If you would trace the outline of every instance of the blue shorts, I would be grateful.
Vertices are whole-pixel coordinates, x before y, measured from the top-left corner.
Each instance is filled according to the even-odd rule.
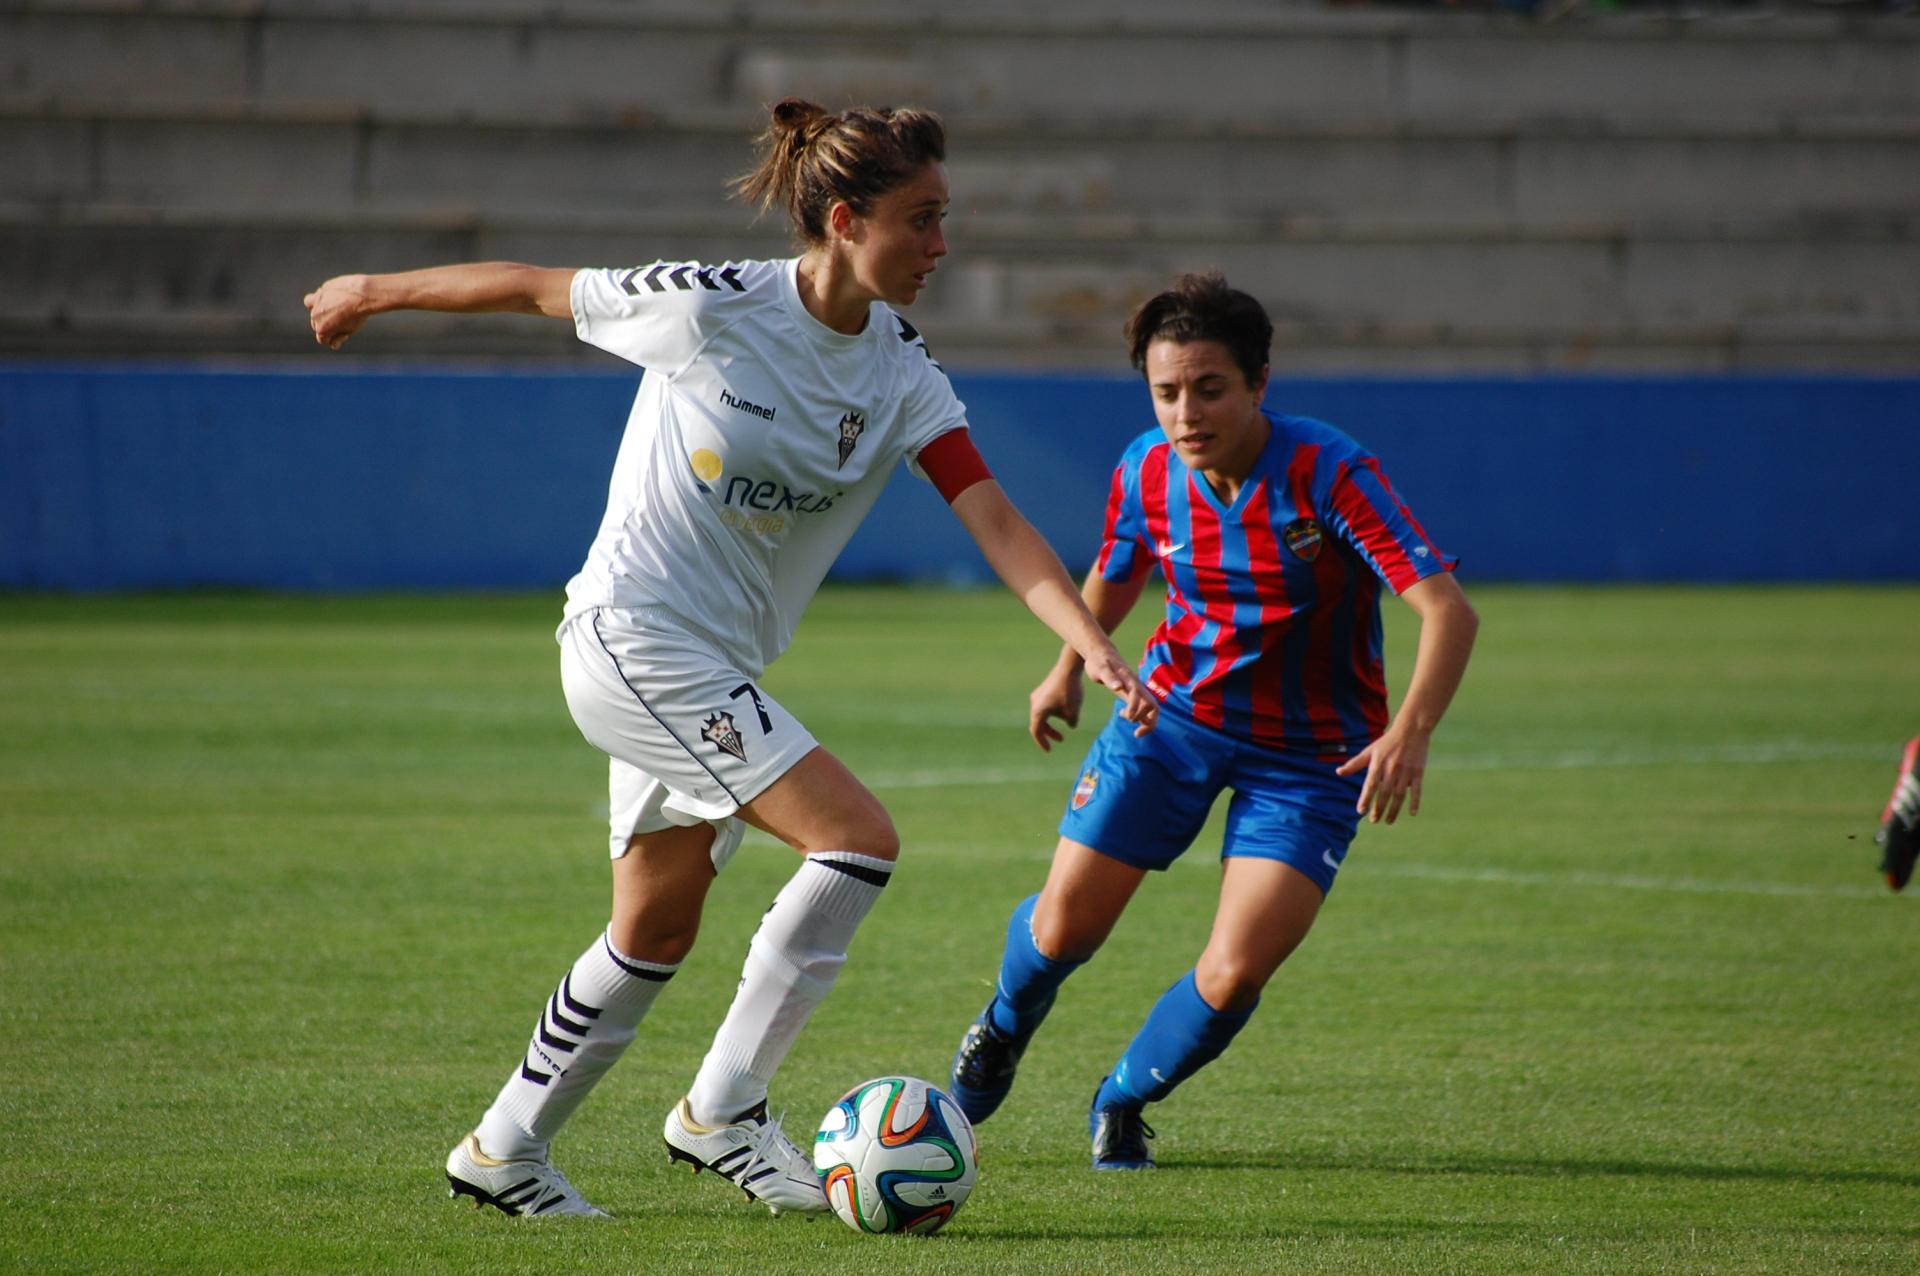
[[[1279,860],[1302,872],[1327,893],[1356,831],[1363,775],[1335,775],[1340,760],[1284,753],[1238,740],[1162,707],[1156,730],[1136,739],[1133,725],[1119,718],[1117,712],[1089,749],[1059,828],[1059,834],[1133,867],[1162,871],[1187,850],[1204,825],[1220,791],[1232,789],[1221,857],[1244,856]]]

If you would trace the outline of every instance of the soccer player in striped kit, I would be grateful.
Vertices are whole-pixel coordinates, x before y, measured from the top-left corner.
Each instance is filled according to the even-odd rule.
[[[581,733],[609,756],[613,916],[560,980],[493,1104],[445,1162],[452,1192],[521,1217],[600,1214],[548,1159],[551,1139],[622,1053],[694,942],[707,892],[752,823],[806,857],[753,935],[738,991],[688,1092],[667,1114],[663,1134],[671,1158],[723,1176],[777,1211],[827,1209],[809,1153],[792,1143],[768,1108],[769,1081],[845,962],[851,937],[892,874],[899,838],[882,804],[758,682],[784,648],[824,575],[897,466],[906,461],[935,485],[1006,584],[1125,702],[1124,713],[1148,731],[1159,708],[1092,617],[1053,551],[1007,499],[972,445],[963,408],[915,329],[891,308],[911,305],[945,254],[945,130],[926,111],[855,108],[836,114],[792,98],[773,107],[759,166],[740,186],[747,200],[786,210],[806,250],[795,259],[577,270],[485,263],[328,280],[306,298],[317,341],[338,348],[371,316],[393,310],[517,312],[568,321],[583,339],[646,368],[615,462],[606,512],[582,570],[569,582],[560,639],[563,690]]]
[[[1362,817],[1389,823],[1418,810],[1430,738],[1462,679],[1479,622],[1443,555],[1399,498],[1374,457],[1326,423],[1264,411],[1272,326],[1260,303],[1213,273],[1187,276],[1142,305],[1126,325],[1133,365],[1144,373],[1159,427],[1133,440],[1113,473],[1102,550],[1082,589],[1091,612],[1109,632],[1130,613],[1156,565],[1166,582],[1165,618],[1149,640],[1139,671],[1164,708],[1151,737],[1111,723],[1092,744],[1062,817],[1052,867],[1042,890],[1013,909],[994,996],[962,1038],[950,1088],[972,1121],[986,1120],[1009,1092],[1019,1060],[1066,978],[1101,946],[1148,871],[1166,869],[1198,835],[1218,794],[1231,791],[1214,928],[1194,967],[1163,993],[1095,1093],[1088,1115],[1095,1169],[1152,1168],[1144,1110],[1220,1054],[1251,1015],[1269,978],[1309,932]],[[1408,604],[1422,621],[1416,666],[1397,715],[1388,716],[1379,602],[1383,584]],[[1043,750],[1062,739],[1054,718],[1076,726],[1083,696],[1079,658],[1068,649],[1030,697],[1030,733]]]

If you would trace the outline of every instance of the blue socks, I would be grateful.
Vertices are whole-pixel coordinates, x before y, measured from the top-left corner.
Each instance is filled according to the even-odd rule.
[[[1223,1013],[1212,1008],[1198,992],[1193,971],[1189,971],[1158,999],[1141,1028],[1095,1096],[1093,1107],[1124,1106],[1136,1109],[1167,1097],[1179,1084],[1217,1057],[1252,1016],[1253,1008],[1237,1013]]]
[[[1137,1109],[1168,1096],[1178,1085],[1221,1054],[1253,1014],[1253,1008],[1233,1014],[1217,1011],[1198,993],[1194,971],[1189,971],[1163,993],[1095,1098],[1094,1107],[1123,1106]],[[995,997],[986,1011],[994,1027],[1023,1045],[1046,1018],[1061,984],[1082,962],[1051,959],[1038,950],[1031,933],[1036,894],[1018,904],[1010,917]]]
[[[1032,916],[1038,896],[1034,894],[1017,905],[1010,917],[1003,959],[996,986],[996,995],[988,1010],[994,1028],[1023,1044],[1039,1026],[1053,1005],[1058,988],[1083,962],[1054,960],[1039,951],[1032,936]]]

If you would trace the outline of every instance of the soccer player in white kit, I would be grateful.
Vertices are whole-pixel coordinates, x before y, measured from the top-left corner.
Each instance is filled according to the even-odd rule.
[[[970,442],[963,407],[915,330],[890,307],[911,305],[945,253],[945,136],[939,117],[918,110],[854,108],[840,114],[791,98],[774,106],[757,167],[738,187],[748,201],[785,207],[805,247],[797,259],[567,271],[496,262],[330,279],[305,298],[316,340],[336,349],[371,316],[390,310],[511,311],[571,320],[580,337],[646,368],[612,472],[607,510],[583,568],[570,582],[559,638],[564,692],[582,735],[610,756],[612,916],[543,1006],[527,1049],[480,1123],[447,1158],[451,1191],[518,1216],[599,1215],[547,1157],[554,1134],[635,1037],[637,1026],[693,945],[706,892],[751,823],[805,856],[754,934],[737,994],[687,1094],[667,1115],[663,1134],[671,1158],[719,1173],[777,1211],[826,1209],[810,1160],[768,1113],[769,1080],[843,965],[852,935],[888,880],[900,845],[887,811],[757,680],[788,643],[807,601],[900,460],[934,483],[1006,585],[1083,658],[1141,732],[1151,728],[1158,706],[1090,614],[1053,551],[1011,504]]]

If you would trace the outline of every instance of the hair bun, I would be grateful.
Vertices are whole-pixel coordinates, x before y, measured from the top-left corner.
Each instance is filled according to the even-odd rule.
[[[781,132],[805,135],[816,133],[833,118],[823,107],[811,101],[796,97],[788,97],[776,103],[771,109],[772,125]]]

